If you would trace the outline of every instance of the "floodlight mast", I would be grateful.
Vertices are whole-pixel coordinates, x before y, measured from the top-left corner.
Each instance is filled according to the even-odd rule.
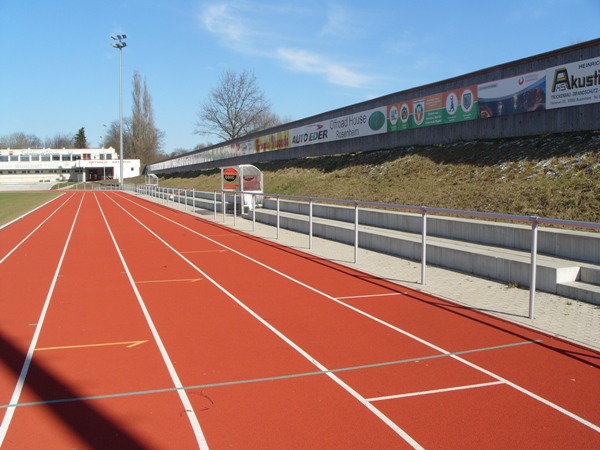
[[[118,49],[120,57],[119,72],[119,117],[120,139],[120,165],[119,184],[121,189],[123,189],[123,131],[122,92],[122,49],[128,45],[124,41],[127,37],[126,33],[121,35],[112,35],[111,38],[117,42],[113,43],[112,46]]]

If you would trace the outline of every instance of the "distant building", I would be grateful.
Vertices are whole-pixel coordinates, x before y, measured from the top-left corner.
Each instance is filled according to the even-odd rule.
[[[107,179],[119,179],[120,171],[120,163],[119,156],[113,147],[107,148],[64,149],[0,149],[0,184],[22,184],[45,183],[97,181]],[[123,163],[123,179],[140,175],[140,159],[125,159]]]

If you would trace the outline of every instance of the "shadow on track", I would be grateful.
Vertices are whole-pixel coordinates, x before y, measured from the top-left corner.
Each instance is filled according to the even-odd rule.
[[[41,400],[37,406],[18,406],[15,415],[17,419],[20,408],[41,407],[46,408],[58,418],[76,435],[87,443],[90,448],[96,448],[147,449],[151,446],[142,442],[105,414],[95,407],[88,401],[80,401],[81,395],[45,368],[35,363],[35,359],[33,359],[26,378],[25,388],[34,392]],[[0,332],[0,361],[15,374],[16,379],[20,376],[21,371],[26,354],[19,349]],[[38,442],[40,448],[52,444],[49,442]],[[53,399],[68,399],[64,401],[52,403]],[[7,405],[0,405],[1,409],[7,409]],[[13,442],[18,446],[18,441],[13,438]],[[36,424],[30,424],[31,429]],[[49,403],[42,403],[45,399]]]

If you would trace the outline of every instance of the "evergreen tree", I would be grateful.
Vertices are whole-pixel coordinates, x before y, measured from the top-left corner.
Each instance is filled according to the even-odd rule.
[[[84,127],[81,127],[75,136],[73,140],[73,144],[74,148],[79,149],[88,148],[88,145],[87,140],[85,135],[85,131]]]

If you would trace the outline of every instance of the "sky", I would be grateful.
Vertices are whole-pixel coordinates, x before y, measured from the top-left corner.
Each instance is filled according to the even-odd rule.
[[[73,135],[83,126],[90,146],[100,146],[108,124],[119,119],[119,50],[112,47],[111,35],[127,34],[127,46],[122,50],[123,116],[131,116],[131,89],[134,70],[140,73],[152,98],[156,127],[165,133],[163,152],[194,149],[195,145],[217,143],[216,137],[194,134],[200,106],[217,85],[223,72],[252,70],[274,113],[286,121],[297,120],[367,100],[476,71],[600,37],[600,0],[409,1],[397,0],[303,0],[299,1],[213,0],[0,0],[0,137],[19,132],[38,136],[42,141],[60,134]]]

